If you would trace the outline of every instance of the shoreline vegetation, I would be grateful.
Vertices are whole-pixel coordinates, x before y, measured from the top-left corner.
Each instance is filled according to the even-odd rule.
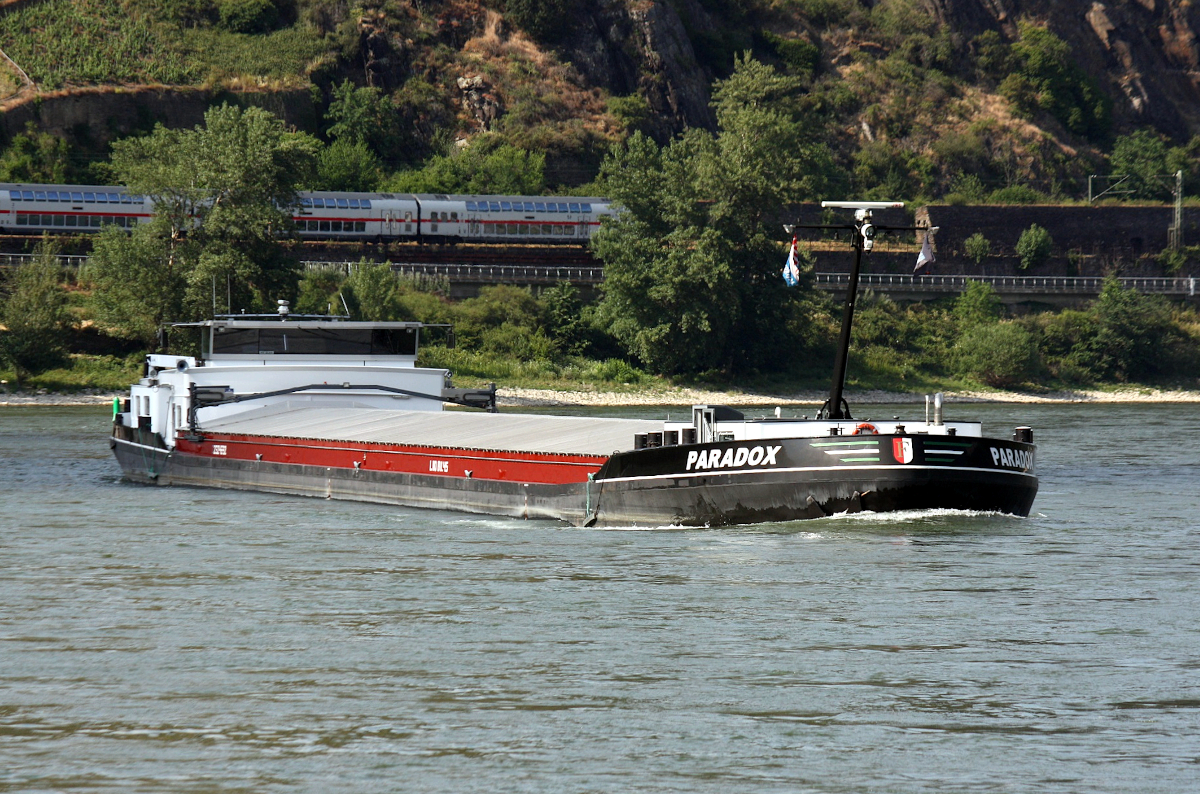
[[[564,390],[521,388],[499,388],[498,403],[501,408],[580,407],[639,407],[717,404],[736,406],[820,406],[828,396],[825,392],[813,390],[781,393],[706,390],[689,388],[652,389],[632,391]],[[1039,403],[1043,404],[1098,403],[1200,403],[1200,391],[1160,389],[1149,387],[1123,387],[1111,390],[1074,389],[1040,393],[993,391],[945,391],[949,403]],[[127,393],[96,390],[73,393],[39,391],[33,392],[0,392],[0,407],[31,406],[82,406],[111,404],[113,399],[124,399]],[[878,390],[847,391],[846,398],[852,404],[922,404],[925,394]]]

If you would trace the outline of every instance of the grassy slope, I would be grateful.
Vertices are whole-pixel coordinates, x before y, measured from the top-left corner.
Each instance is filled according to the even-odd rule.
[[[301,24],[262,36],[251,36],[215,30],[184,30],[145,17],[116,0],[47,0],[5,13],[0,20],[0,46],[43,90],[72,85],[127,83],[194,85],[247,77],[266,78],[281,84],[304,82],[310,65],[328,51],[322,38]]]

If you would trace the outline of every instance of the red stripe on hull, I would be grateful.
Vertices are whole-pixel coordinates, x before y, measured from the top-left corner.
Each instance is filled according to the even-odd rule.
[[[240,435],[207,435],[201,443],[178,438],[176,449],[179,453],[239,460],[297,464],[343,469],[354,469],[528,483],[561,484],[584,482],[605,463],[607,457],[548,453],[500,451],[445,447],[416,446],[361,442],[320,440]]]

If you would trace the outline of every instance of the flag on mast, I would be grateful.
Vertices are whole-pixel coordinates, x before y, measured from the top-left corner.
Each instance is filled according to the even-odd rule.
[[[931,246],[929,229],[927,229],[923,245],[918,256],[916,264],[914,268],[914,274],[923,274],[928,267],[936,261],[934,253]]]
[[[800,274],[798,264],[798,245],[797,238],[795,235],[782,273],[784,281],[789,287],[798,285]]]

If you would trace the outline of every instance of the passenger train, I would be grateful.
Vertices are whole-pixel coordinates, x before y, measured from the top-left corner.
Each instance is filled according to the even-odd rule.
[[[586,243],[603,218],[615,214],[608,200],[601,198],[563,197],[487,196],[301,191],[291,213],[301,239],[415,241],[419,242]],[[121,187],[0,183],[0,234],[91,233],[110,223],[128,229],[150,220],[155,210],[151,199]]]

